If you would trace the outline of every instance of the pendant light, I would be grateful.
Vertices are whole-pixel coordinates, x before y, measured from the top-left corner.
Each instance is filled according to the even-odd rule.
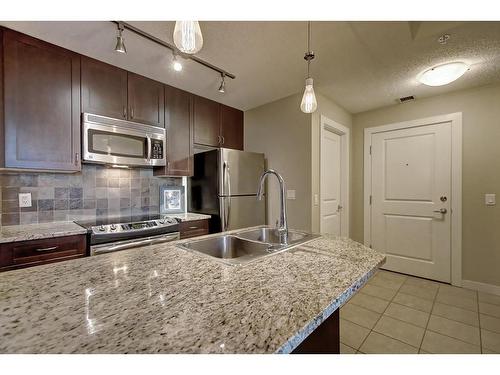
[[[313,84],[313,80],[310,76],[310,62],[315,58],[314,52],[310,51],[311,31],[311,23],[309,20],[308,25],[308,37],[307,48],[308,50],[305,54],[304,58],[307,62],[307,77],[305,81],[305,88],[300,107],[302,112],[307,113],[313,113],[317,108],[317,103],[314,91]]]
[[[118,52],[126,54],[127,52],[122,34],[124,29],[123,25],[120,22],[117,27],[118,27],[117,40],[115,48],[115,51]]]
[[[188,54],[194,54],[200,51],[203,45],[203,37],[201,31],[200,26],[198,21],[176,21],[173,34],[173,39],[176,46],[181,52]]]

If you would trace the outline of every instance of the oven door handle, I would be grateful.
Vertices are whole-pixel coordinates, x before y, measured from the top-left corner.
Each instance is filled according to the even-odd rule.
[[[175,232],[167,235],[163,235],[154,237],[150,237],[146,239],[137,240],[131,241],[124,241],[112,244],[106,245],[91,246],[91,255],[97,255],[105,253],[117,251],[142,246],[152,245],[167,242],[173,241],[179,239],[179,233]]]

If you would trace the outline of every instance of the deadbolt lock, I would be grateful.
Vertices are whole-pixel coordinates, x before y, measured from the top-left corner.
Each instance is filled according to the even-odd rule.
[[[440,198],[441,202],[446,202],[447,201],[447,197],[445,196],[441,196]]]

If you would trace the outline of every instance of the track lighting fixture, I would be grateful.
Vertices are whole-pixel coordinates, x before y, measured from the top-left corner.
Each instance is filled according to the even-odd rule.
[[[310,62],[315,58],[314,52],[310,51],[311,31],[311,23],[309,20],[308,25],[308,37],[307,48],[308,50],[305,54],[304,58],[307,62],[307,77],[305,83],[305,88],[300,107],[302,112],[307,113],[313,113],[317,107],[317,103],[313,86],[313,80],[310,76]]]
[[[124,41],[123,35],[122,35],[124,28],[122,24],[120,23],[118,23],[118,30],[116,46],[115,47],[115,51],[118,52],[126,54],[127,52]]]
[[[177,58],[177,54],[174,53],[173,55],[173,59],[172,66],[174,70],[178,72],[182,71],[183,67],[181,63]]]
[[[122,53],[127,53],[122,32],[126,30],[165,48],[169,49],[173,55],[172,58],[172,70],[179,72],[183,70],[183,66],[182,61],[189,60],[201,65],[218,73],[221,77],[221,81],[218,90],[221,93],[225,93],[225,77],[236,79],[235,75],[215,65],[200,58],[193,54],[200,50],[203,43],[203,39],[198,21],[177,21],[174,30],[174,39],[175,45],[165,41],[138,28],[124,21],[111,21],[116,25],[118,30],[115,51]]]
[[[221,93],[225,93],[225,75],[223,72],[221,75],[221,82],[219,87],[218,90]]]

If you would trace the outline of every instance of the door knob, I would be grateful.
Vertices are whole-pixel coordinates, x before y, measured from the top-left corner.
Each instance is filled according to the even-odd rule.
[[[447,209],[446,208],[442,208],[438,210],[434,210],[433,212],[438,213],[445,214],[447,213]]]

